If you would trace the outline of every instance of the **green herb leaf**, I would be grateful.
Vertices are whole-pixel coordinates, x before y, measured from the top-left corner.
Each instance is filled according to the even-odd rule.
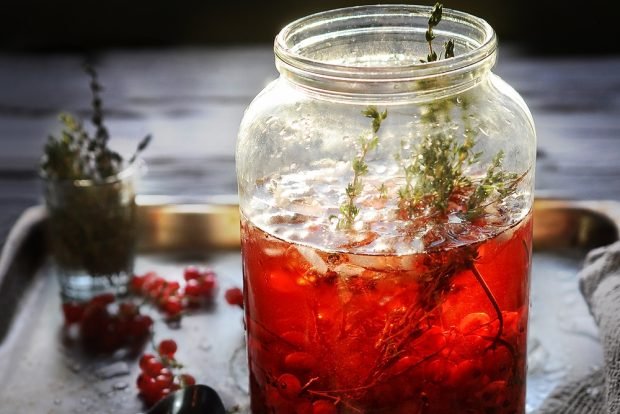
[[[358,156],[352,160],[353,179],[346,187],[345,192],[347,199],[340,207],[340,215],[337,226],[340,229],[350,229],[355,219],[359,213],[359,209],[355,204],[355,199],[361,194],[363,186],[362,181],[362,177],[368,174],[368,166],[366,162],[366,157],[369,152],[376,149],[379,143],[379,138],[376,134],[381,127],[382,123],[387,117],[387,109],[380,113],[377,108],[373,106],[369,106],[361,112],[366,117],[372,119],[371,128],[373,134],[362,134],[358,141],[359,145]]]

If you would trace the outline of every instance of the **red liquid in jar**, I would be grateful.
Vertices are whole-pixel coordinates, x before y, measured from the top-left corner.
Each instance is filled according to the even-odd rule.
[[[477,413],[522,414],[525,410],[526,347],[532,222],[531,213],[518,223],[485,240],[441,250],[409,255],[359,255],[343,252],[326,251],[278,239],[245,220],[242,224],[242,238],[252,413],[257,414],[381,413],[434,414]]]

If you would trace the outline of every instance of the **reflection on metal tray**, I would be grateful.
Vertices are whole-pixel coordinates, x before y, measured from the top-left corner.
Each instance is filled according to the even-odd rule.
[[[41,206],[26,211],[12,230],[0,259],[0,399],[0,413],[105,413],[134,414],[143,409],[134,385],[138,369],[135,354],[93,358],[82,354],[78,347],[62,342],[62,323],[57,283],[49,275],[43,238],[45,215]],[[137,273],[153,269],[168,277],[181,278],[182,268],[188,264],[205,264],[213,267],[220,277],[220,292],[212,309],[183,319],[182,328],[175,330],[157,321],[156,331],[160,337],[173,337],[180,343],[179,358],[199,382],[208,383],[219,391],[228,407],[238,404],[241,412],[247,411],[247,385],[241,310],[226,304],[220,293],[230,286],[241,284],[241,264],[239,252],[239,217],[234,198],[211,200],[204,202],[179,203],[177,199],[148,197],[139,199],[140,235]],[[574,202],[543,200],[536,203],[534,214],[534,255],[528,386],[528,410],[537,407],[550,390],[568,374],[585,372],[603,360],[595,326],[578,291],[576,274],[587,250],[617,240],[620,220],[620,202]]]

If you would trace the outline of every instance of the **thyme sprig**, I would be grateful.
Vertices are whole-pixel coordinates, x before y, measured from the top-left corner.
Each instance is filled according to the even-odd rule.
[[[526,174],[520,175],[513,172],[507,172],[502,170],[502,166],[504,157],[504,152],[500,150],[495,156],[488,167],[485,175],[480,182],[476,184],[473,191],[467,201],[467,210],[466,217],[471,220],[476,218],[483,214],[484,208],[494,200],[499,201],[507,197],[515,192],[519,184]]]
[[[352,161],[353,177],[352,181],[348,184],[345,190],[346,200],[340,207],[340,215],[337,226],[340,229],[350,229],[355,219],[359,213],[359,209],[355,203],[356,198],[361,194],[363,186],[362,181],[362,177],[368,174],[368,166],[366,162],[366,157],[369,152],[377,148],[379,142],[379,138],[377,134],[381,127],[382,123],[387,117],[387,109],[380,113],[377,108],[373,106],[369,106],[361,112],[364,116],[372,119],[371,128],[371,134],[365,133],[360,136],[358,142],[359,143],[358,154]]]
[[[407,218],[412,218],[418,207],[430,205],[438,212],[443,213],[447,210],[450,199],[457,189],[472,186],[470,178],[465,174],[465,169],[479,161],[482,153],[472,151],[475,144],[473,138],[469,137],[461,144],[454,137],[441,134],[435,135],[431,134],[424,137],[413,157],[410,164],[404,167],[405,179],[405,185],[399,189],[399,208],[406,213]]]
[[[436,52],[433,48],[433,41],[436,37],[433,30],[440,22],[442,18],[443,6],[441,3],[437,2],[432,9],[428,22],[428,27],[425,33],[425,38],[429,48],[429,53],[426,58],[426,60],[423,59],[419,60],[423,63],[433,62],[441,59],[441,54],[438,56]],[[452,39],[444,43],[444,47],[443,58],[446,59],[454,57],[454,48],[455,44]]]
[[[109,133],[104,123],[103,101],[101,95],[103,87],[99,81],[97,73],[92,66],[85,64],[84,71],[90,76],[90,88],[92,95],[91,105],[92,109],[91,121],[95,130],[91,137],[81,121],[73,115],[64,112],[60,114],[59,118],[64,127],[59,137],[50,135],[44,149],[44,154],[41,164],[42,171],[46,177],[59,180],[73,180],[82,179],[101,180],[119,173],[123,167],[123,156],[108,147]],[[151,135],[147,135],[139,143],[135,152],[129,160],[129,164],[134,163],[140,153],[146,149],[151,140]]]

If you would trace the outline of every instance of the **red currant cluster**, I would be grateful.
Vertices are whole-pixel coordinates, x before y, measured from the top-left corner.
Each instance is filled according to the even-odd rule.
[[[175,341],[171,339],[161,340],[157,347],[157,355],[147,353],[142,356],[139,362],[141,372],[137,379],[137,384],[140,394],[144,401],[148,406],[152,406],[163,397],[183,387],[196,384],[193,376],[185,373],[174,375],[173,369],[179,369],[183,367],[174,357],[177,350],[177,345]]]
[[[243,309],[244,305],[244,299],[242,290],[240,288],[234,287],[235,288],[230,288],[226,290],[225,295],[225,300],[231,305],[239,306],[239,307]]]
[[[80,337],[87,349],[97,352],[112,352],[122,347],[142,344],[147,337],[153,324],[151,317],[140,313],[139,307],[130,302],[115,303],[115,296],[111,294],[102,294],[85,303],[68,302],[63,303],[62,307],[66,325],[78,324]]]
[[[178,281],[169,281],[154,272],[149,272],[141,276],[137,275],[132,278],[131,283],[131,288],[134,293],[144,297],[153,303],[162,311],[163,311],[169,320],[178,320],[187,308],[193,308],[210,303],[214,295],[217,284],[216,274],[211,269],[200,269],[193,266],[188,266],[184,271],[184,277],[185,283],[183,287]]]

